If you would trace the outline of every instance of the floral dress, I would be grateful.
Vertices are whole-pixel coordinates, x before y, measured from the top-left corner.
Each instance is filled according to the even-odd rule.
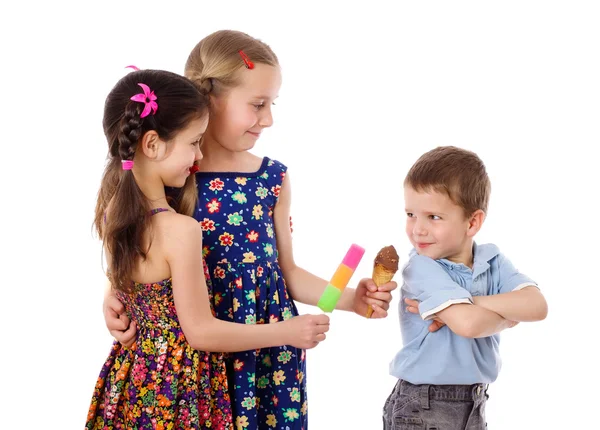
[[[287,169],[283,164],[265,157],[260,168],[255,173],[213,172],[197,172],[199,207],[195,215],[203,230],[203,252],[213,285],[214,305],[217,318],[244,324],[267,324],[288,319],[299,314],[288,293],[277,258],[277,244],[274,229],[273,213]],[[305,351],[291,346],[282,346],[228,354],[227,366],[235,428],[241,430],[272,429],[306,430],[307,424],[306,376]]]
[[[128,348],[115,341],[97,380],[87,418],[86,429],[192,429],[233,430],[225,363],[223,355],[194,350],[186,340],[178,320],[174,304],[171,278],[154,284],[135,284],[132,295],[117,291],[117,298],[124,304],[130,319],[136,323],[138,332],[135,344]]]

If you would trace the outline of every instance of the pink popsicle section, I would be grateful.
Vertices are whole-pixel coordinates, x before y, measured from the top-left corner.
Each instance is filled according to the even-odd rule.
[[[347,266],[354,271],[357,267],[365,252],[365,249],[356,244],[352,244],[350,248],[341,263]]]

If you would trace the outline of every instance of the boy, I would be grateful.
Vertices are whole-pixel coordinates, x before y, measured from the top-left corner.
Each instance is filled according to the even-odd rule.
[[[487,385],[496,379],[501,365],[498,346],[499,332],[522,321],[539,321],[547,316],[547,304],[535,282],[518,271],[494,244],[476,245],[473,239],[485,220],[491,188],[484,164],[475,153],[454,147],[438,147],[420,157],[410,170],[404,182],[404,191],[407,217],[406,232],[413,247],[410,258],[403,271],[402,300],[409,305],[407,311],[400,310],[403,346],[390,365],[390,373],[399,379],[384,407],[384,430],[394,430],[410,428],[479,430],[487,428],[484,413]]]

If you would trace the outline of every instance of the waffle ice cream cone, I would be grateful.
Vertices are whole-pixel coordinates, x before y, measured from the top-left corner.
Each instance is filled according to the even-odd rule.
[[[376,286],[378,287],[390,281],[391,281],[398,269],[399,257],[394,247],[392,246],[386,246],[380,250],[375,259],[372,274],[372,278]],[[369,304],[366,316],[367,318],[371,318],[373,311],[372,307]]]

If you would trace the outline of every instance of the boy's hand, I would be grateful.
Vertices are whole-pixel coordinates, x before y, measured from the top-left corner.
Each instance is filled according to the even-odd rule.
[[[391,292],[397,288],[397,282],[391,281],[378,287],[377,287],[372,279],[365,278],[359,281],[354,299],[353,308],[354,312],[363,317],[367,314],[368,306],[371,305],[374,311],[371,318],[386,318],[392,297]]]
[[[125,312],[125,309],[123,305],[114,295],[110,295],[105,299],[103,309],[106,325],[110,333],[118,342],[127,347],[131,347],[136,339],[136,326],[134,322],[131,323]]]
[[[406,309],[409,312],[416,314],[420,314],[418,307],[419,303],[417,300],[405,299],[405,302],[407,306]],[[438,330],[446,324],[438,318],[434,317],[431,324],[428,328],[430,332],[434,332]]]

